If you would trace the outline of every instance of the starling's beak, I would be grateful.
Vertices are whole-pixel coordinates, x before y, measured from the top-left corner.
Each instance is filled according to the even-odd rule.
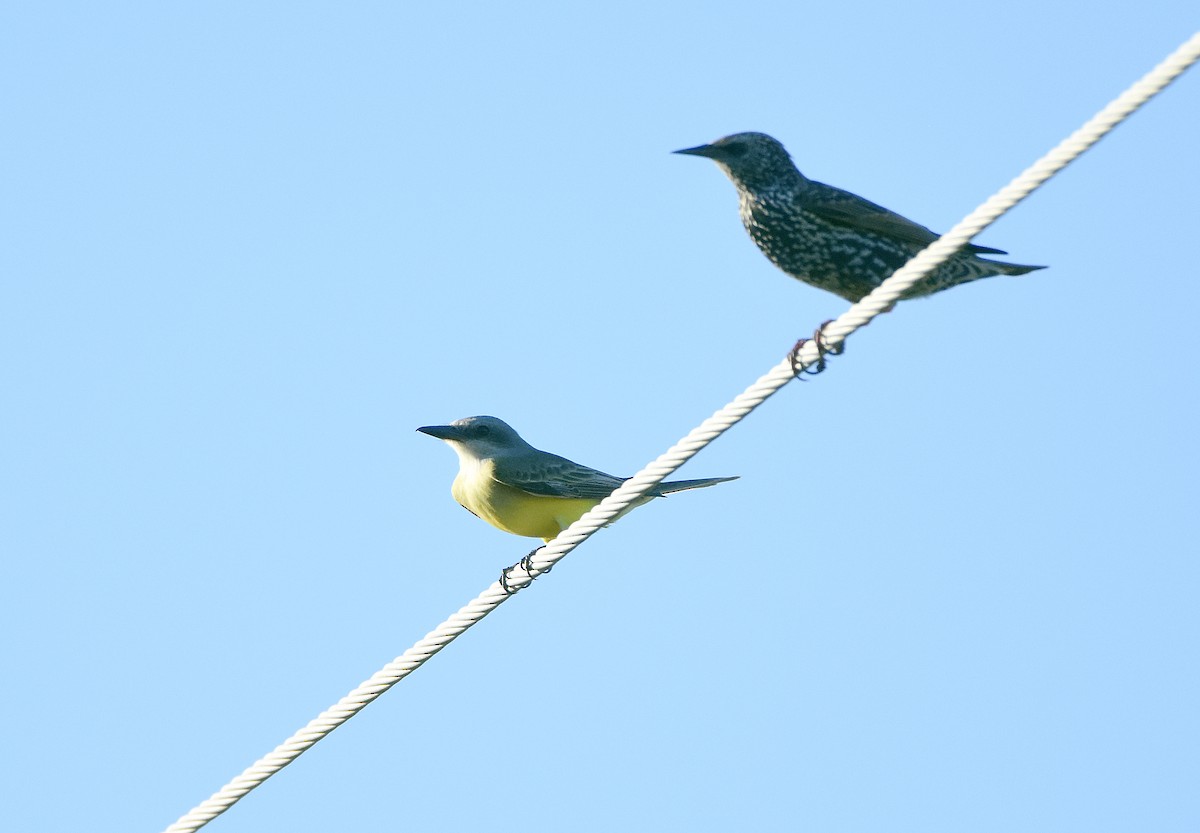
[[[416,430],[442,440],[449,441],[462,439],[461,431],[458,427],[450,425],[443,425],[441,426],[428,426],[420,427]]]
[[[718,157],[720,153],[720,148],[710,145],[701,145],[699,146],[673,151],[673,153],[678,154],[700,156],[714,159]]]

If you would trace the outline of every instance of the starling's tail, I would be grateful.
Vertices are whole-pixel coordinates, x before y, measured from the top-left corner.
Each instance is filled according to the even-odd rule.
[[[657,496],[664,496],[671,493],[687,490],[706,487],[720,483],[738,479],[736,476],[734,477],[726,477],[690,480],[673,481],[661,483],[652,491]]]
[[[998,273],[1013,276],[1026,274],[1030,272],[1046,268],[1046,266],[1034,265],[1027,265],[1006,263],[983,258],[979,258],[980,261],[996,269]]]

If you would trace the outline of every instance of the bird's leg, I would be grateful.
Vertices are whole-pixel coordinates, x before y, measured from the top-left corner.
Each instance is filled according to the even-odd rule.
[[[788,356],[792,366],[794,374],[799,378],[801,373],[815,375],[823,372],[826,368],[825,355],[841,355],[844,351],[844,342],[835,348],[828,346],[825,340],[825,328],[834,321],[831,319],[826,321],[816,328],[812,339],[804,338],[798,340]],[[816,362],[808,366],[803,365],[799,359],[799,355],[803,348],[811,340],[816,341],[818,354]]]
[[[532,577],[535,570],[531,558],[544,547],[538,547],[531,551],[517,563]],[[550,568],[545,568],[547,569],[541,570],[541,574],[550,572]]]
[[[532,550],[521,559],[516,566],[522,567],[527,573],[532,574],[533,570],[531,559],[532,557],[540,548],[536,548]]]
[[[508,579],[508,573],[513,567],[503,568],[499,578],[499,584],[506,595],[512,595],[515,591],[510,587]]]
[[[499,582],[505,593],[510,595],[515,592],[510,586],[508,580],[508,572],[518,567],[525,569],[531,580],[535,579],[534,573],[536,568],[534,567],[531,558],[544,547],[538,547],[531,551],[518,562],[502,571]],[[540,571],[538,575],[550,572],[550,567]]]
[[[794,377],[804,382],[802,375],[806,370],[806,367],[800,362],[799,355],[802,349],[809,339],[805,338],[801,338],[796,343],[788,355]]]
[[[817,343],[821,356],[828,355],[839,356],[843,354],[845,349],[845,343],[844,341],[835,347],[830,347],[825,339],[825,330],[827,326],[833,322],[833,318],[822,323],[814,332],[814,338]]]

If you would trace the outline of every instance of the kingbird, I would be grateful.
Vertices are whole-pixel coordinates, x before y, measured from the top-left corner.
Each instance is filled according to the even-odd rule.
[[[505,422],[493,416],[474,416],[457,420],[448,425],[420,427],[416,430],[447,442],[459,457],[460,469],[452,485],[452,496],[468,511],[502,530],[519,536],[534,537],[549,541],[600,502],[629,478],[616,477],[533,447]],[[669,493],[710,486],[738,478],[722,477],[659,483],[624,512]]]

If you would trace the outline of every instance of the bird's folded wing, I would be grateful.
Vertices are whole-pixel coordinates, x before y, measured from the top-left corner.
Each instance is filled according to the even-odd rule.
[[[813,183],[821,187],[805,195],[803,208],[827,220],[861,230],[871,232],[905,242],[926,246],[939,237],[933,231],[881,206],[847,191],[820,183]],[[1002,250],[970,244],[964,250],[978,254],[1007,254]]]
[[[495,461],[493,476],[499,482],[537,496],[568,498],[603,499],[624,482],[624,480],[553,455],[545,454],[534,460],[525,461],[500,458]]]

